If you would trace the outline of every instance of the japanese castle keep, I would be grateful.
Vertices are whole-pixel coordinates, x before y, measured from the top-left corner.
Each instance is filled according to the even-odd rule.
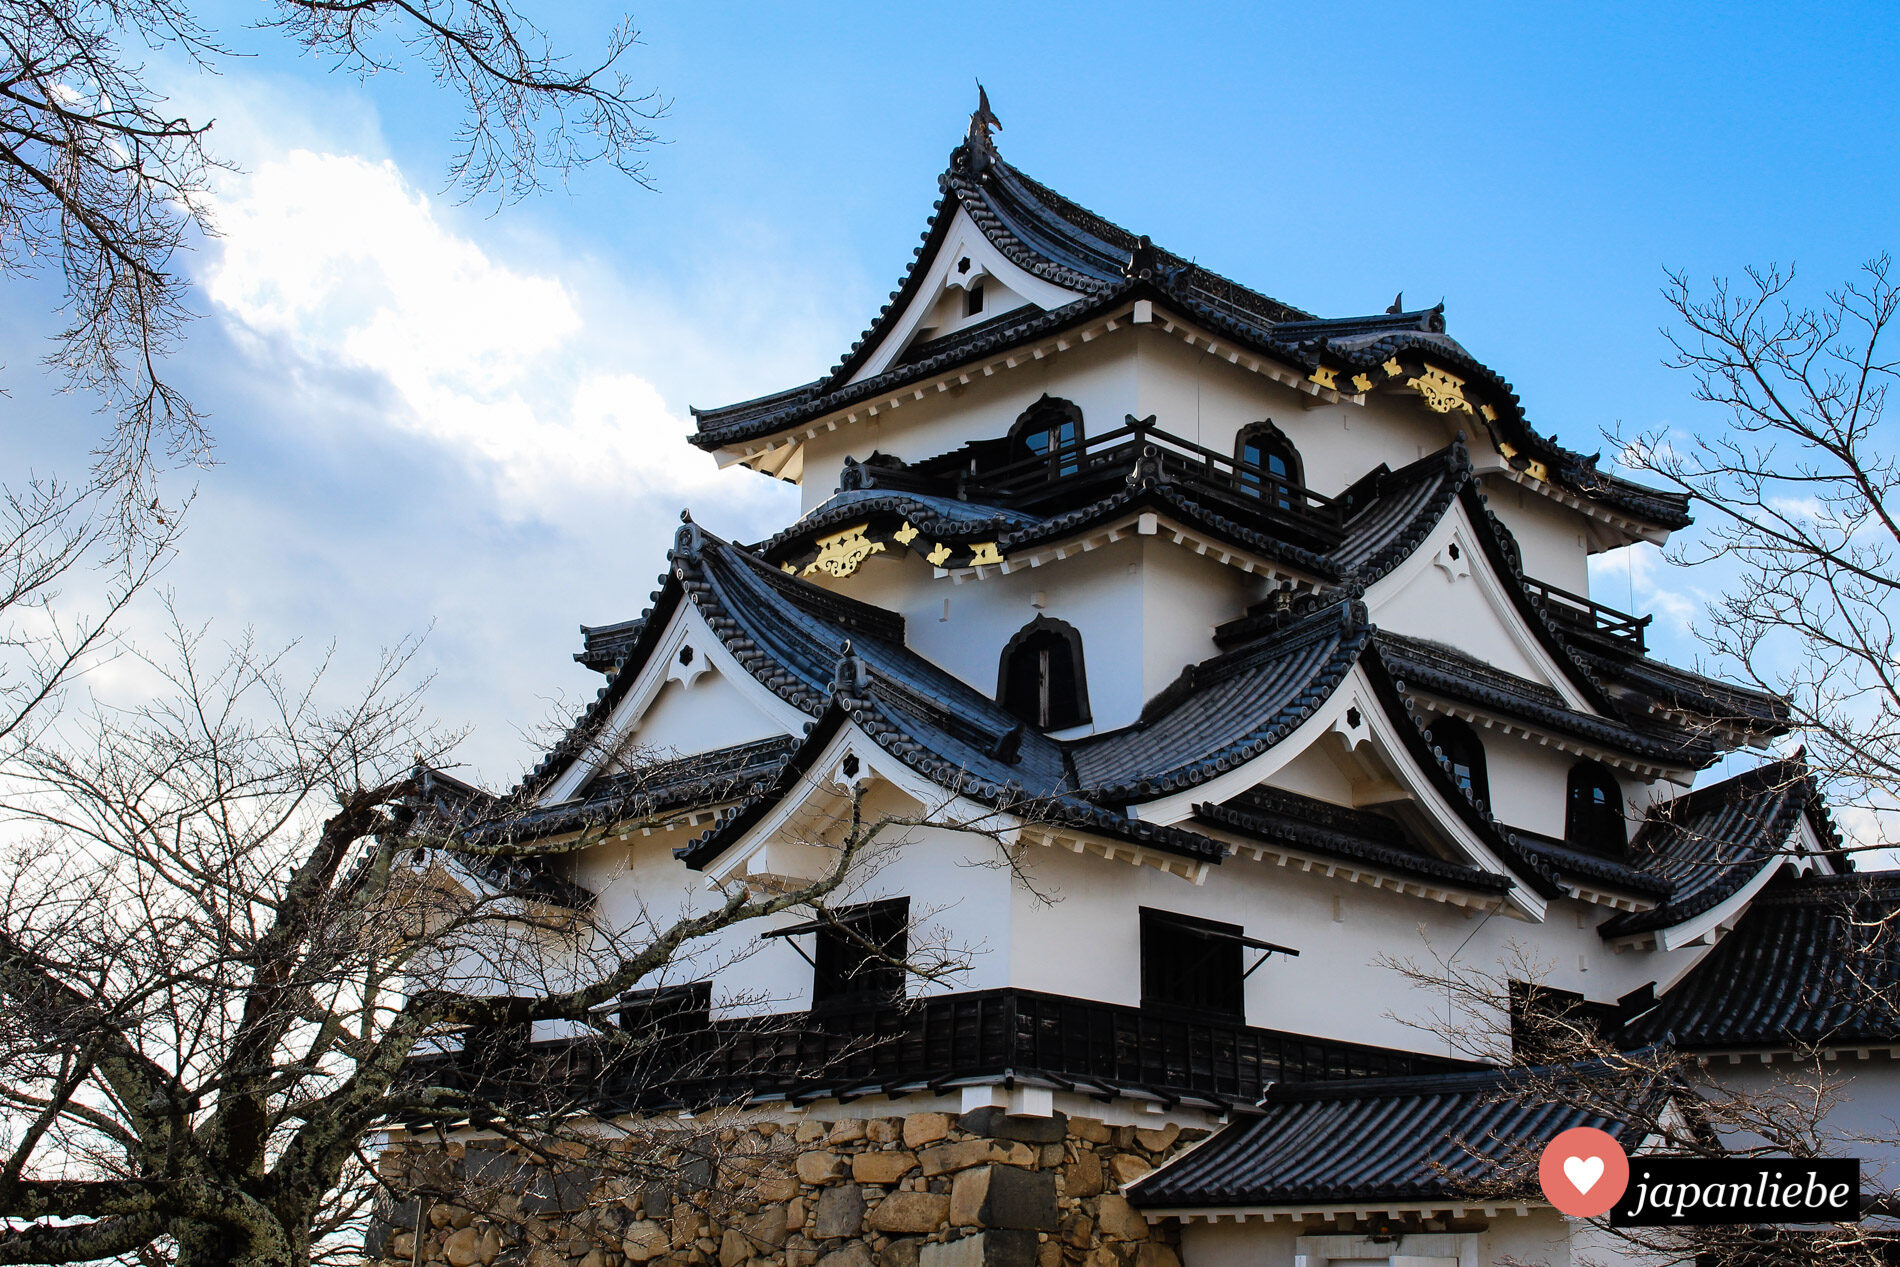
[[[691,1264],[869,1267],[1259,1267],[1575,1261],[1591,1232],[1537,1200],[1471,1197],[1457,1137],[1547,1138],[1580,1118],[1499,1098],[1504,1071],[1456,1057],[1394,959],[1493,966],[1516,944],[1549,968],[1542,989],[1587,1007],[1638,1045],[1660,1039],[1759,1068],[1807,1044],[1839,1049],[1888,1102],[1896,1026],[1842,1005],[1833,905],[1847,887],[1892,899],[1884,878],[1855,876],[1798,757],[1688,791],[1721,755],[1786,733],[1782,701],[1652,659],[1641,618],[1589,598],[1589,557],[1668,537],[1691,522],[1688,499],[1630,483],[1536,431],[1509,383],[1450,335],[1442,308],[1323,318],[1245,288],[1079,207],[1002,160],[986,104],[952,155],[917,256],[863,336],[815,382],[695,414],[694,443],[718,461],[799,486],[802,516],[766,540],[740,544],[684,516],[648,609],[584,629],[578,659],[605,679],[574,731],[529,777],[515,835],[550,847],[518,868],[545,901],[631,924],[639,911],[711,902],[709,881],[774,888],[821,875],[851,809],[895,822],[877,866],[832,905],[735,928],[615,1015],[661,1019],[638,1077],[590,1075],[586,1035],[537,1030],[611,1120],[714,1120],[792,1147],[717,1219],[676,1200],[544,1201],[545,1221],[585,1220],[590,1236],[528,1243],[396,1210],[373,1241],[402,1263]],[[891,962],[933,947],[957,962],[948,973],[912,978]],[[431,1058],[440,1077],[467,1076],[482,1036]],[[384,1158],[394,1173],[423,1146],[396,1132]],[[449,1146],[456,1166],[476,1166],[480,1130]],[[480,795],[440,778],[442,797]]]

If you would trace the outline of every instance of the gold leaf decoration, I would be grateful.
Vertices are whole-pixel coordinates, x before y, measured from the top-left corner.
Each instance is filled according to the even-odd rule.
[[[926,557],[928,562],[937,567],[942,567],[952,555],[951,547],[941,543],[936,543],[934,547]]]
[[[995,542],[976,543],[972,548],[971,566],[997,565],[1003,563],[1003,558],[998,552]]]
[[[1464,381],[1435,366],[1426,365],[1424,373],[1408,380],[1406,385],[1418,391],[1426,407],[1435,413],[1446,414],[1455,412],[1472,413],[1472,407],[1463,394]]]
[[[870,540],[865,534],[868,524],[861,524],[817,540],[819,552],[816,558],[803,569],[802,576],[819,571],[842,578],[855,572],[862,562],[872,554],[884,552],[887,546],[882,542]]]
[[[919,534],[919,530],[907,520],[902,524],[900,529],[893,533],[893,539],[902,546],[908,546]]]

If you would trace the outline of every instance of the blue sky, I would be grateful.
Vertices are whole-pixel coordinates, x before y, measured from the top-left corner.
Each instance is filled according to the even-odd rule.
[[[501,210],[443,197],[454,106],[420,75],[345,78],[239,27],[254,5],[208,6],[254,56],[215,79],[160,60],[154,71],[181,103],[219,119],[213,140],[242,165],[218,191],[223,234],[191,259],[203,314],[173,369],[212,411],[219,465],[174,479],[199,494],[170,584],[193,617],[337,650],[344,673],[422,629],[437,715],[473,727],[463,753],[479,778],[506,783],[532,754],[518,730],[590,693],[598,681],[570,662],[577,626],[637,615],[654,583],[679,505],[731,536],[761,535],[795,512],[788,491],[739,472],[720,476],[682,440],[688,404],[717,404],[814,378],[862,328],[908,261],[982,77],[1001,120],[1004,156],[1094,210],[1292,304],[1333,315],[1445,300],[1451,332],[1516,385],[1537,427],[1589,452],[1608,425],[1718,427],[1662,362],[1662,267],[1700,277],[1793,260],[1818,288],[1895,243],[1897,51],[1890,8],[1873,6],[1217,5],[656,6],[633,10],[645,42],[624,61],[629,77],[670,99],[648,193],[604,171]],[[0,443],[41,470],[82,464],[99,421],[34,369],[49,292],[17,285],[0,318],[6,409]],[[1712,577],[1672,575],[1646,560],[1598,579],[1600,598],[1662,609],[1655,643],[1675,659],[1694,659],[1679,620]],[[577,46],[611,24],[610,6],[523,2]]]

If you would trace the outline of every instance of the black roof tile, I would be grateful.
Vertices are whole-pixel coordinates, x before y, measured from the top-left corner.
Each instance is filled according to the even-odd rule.
[[[1888,871],[1841,876],[1778,876],[1756,896],[1738,925],[1649,1012],[1632,1020],[1624,1032],[1634,1042],[1672,1041],[1682,1048],[1701,1050],[1847,1046],[1900,1042],[1900,952],[1895,945],[1895,926],[1900,917],[1900,871]]]
[[[1131,1203],[1147,1211],[1240,1207],[1318,1205],[1496,1198],[1495,1160],[1517,1159],[1565,1129],[1590,1125],[1623,1139],[1629,1132],[1621,1121],[1512,1092],[1515,1085],[1538,1085],[1551,1071],[1483,1070],[1416,1077],[1282,1084],[1271,1088],[1257,1116],[1245,1116],[1127,1189]]]
[[[1275,843],[1311,853],[1356,862],[1398,874],[1483,892],[1505,892],[1515,886],[1509,878],[1440,858],[1418,841],[1398,822],[1370,812],[1341,807],[1277,789],[1258,786],[1219,804],[1204,803],[1194,807],[1195,819],[1259,841]]]
[[[1809,815],[1825,848],[1836,850],[1838,842],[1825,814],[1814,780],[1799,757],[1771,761],[1735,777],[1687,793],[1654,808],[1630,845],[1630,862],[1671,886],[1669,899],[1653,910],[1616,915],[1598,927],[1604,938],[1626,937],[1670,927],[1710,910],[1737,893],[1764,870],[1780,864],[1802,815]]]

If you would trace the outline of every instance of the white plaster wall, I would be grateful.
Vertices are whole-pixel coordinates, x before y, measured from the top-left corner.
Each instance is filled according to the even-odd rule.
[[[1494,479],[1486,481],[1487,504],[1518,540],[1526,574],[1578,594],[1589,596],[1588,553],[1584,516],[1511,482]]]
[[[1750,1055],[1733,1065],[1719,1058],[1703,1071],[1715,1082],[1765,1103],[1813,1103],[1817,1086],[1826,1088],[1822,1095],[1839,1099],[1820,1120],[1824,1156],[1861,1158],[1863,1196],[1889,1191],[1900,1179],[1900,1062],[1884,1052],[1860,1056],[1850,1051],[1817,1066],[1777,1056],[1769,1065]],[[1738,1148],[1759,1144],[1758,1137],[1737,1135],[1730,1143]],[[1797,1118],[1788,1125],[1795,1128],[1803,1119]]]
[[[1607,1003],[1657,977],[1672,981],[1706,950],[1612,952],[1595,931],[1609,911],[1567,899],[1553,902],[1542,925],[1501,915],[1466,915],[1460,908],[1265,862],[1230,857],[1200,885],[1150,868],[1040,846],[1027,852],[1024,864],[1037,887],[1058,899],[1042,905],[1018,888],[1012,922],[1010,981],[1020,987],[1137,1006],[1140,999],[1139,907],[1147,906],[1244,926],[1248,934],[1300,950],[1298,958],[1273,957],[1247,980],[1246,1021],[1251,1025],[1409,1050],[1444,1052],[1443,1027],[1434,1018],[1444,999],[1415,988],[1379,961],[1382,956],[1426,966],[1455,954],[1459,967],[1502,973],[1525,952],[1547,984]]]
[[[975,374],[970,383],[940,393],[930,388],[920,402],[908,393],[899,393],[904,403],[896,411],[882,407],[874,419],[860,407],[858,424],[841,423],[836,431],[822,431],[805,445],[802,486],[802,511],[809,511],[834,494],[845,455],[862,461],[875,451],[915,461],[951,451],[974,439],[1005,437],[1017,418],[1044,393],[1073,401],[1083,411],[1085,435],[1099,435],[1122,426],[1135,401],[1135,359],[1129,354],[1131,334],[1126,327],[1086,343],[989,375]]]
[[[824,580],[827,588],[904,614],[908,646],[987,696],[996,691],[1001,652],[1013,635],[1040,614],[1072,624],[1082,636],[1093,724],[1098,732],[1136,721],[1145,702],[1175,679],[1184,667],[1217,654],[1212,628],[1239,615],[1265,589],[1265,582],[1157,537],[1130,537],[1085,554],[1004,575],[999,569],[960,581],[936,577],[929,565],[911,555],[873,555],[850,578]]]
[[[926,943],[968,952],[968,969],[938,982],[911,982],[911,996],[999,987],[1007,984],[1010,907],[1006,870],[979,864],[996,862],[995,844],[980,836],[938,828],[909,828],[896,831],[862,867],[849,892],[832,895],[833,905],[907,895],[911,900],[914,946]],[[599,915],[607,927],[618,930],[667,925],[676,918],[708,910],[717,900],[700,873],[689,870],[671,854],[695,833],[686,830],[609,840],[585,852],[577,862],[576,880],[599,894]],[[804,922],[810,914],[787,912],[775,917],[730,927],[695,944],[656,984],[712,979],[715,1003],[732,1012],[781,1012],[810,1007],[813,968],[785,939],[760,940],[766,929]],[[915,812],[916,804],[887,793],[867,798],[867,816]],[[809,954],[811,937],[799,939]]]
[[[1592,1249],[1587,1258],[1576,1251],[1598,1242],[1587,1225],[1566,1218],[1547,1208],[1533,1208],[1528,1214],[1502,1213],[1472,1230],[1474,1257],[1450,1260],[1474,1267],[1507,1261],[1533,1267],[1582,1267],[1585,1262],[1606,1266],[1637,1261]],[[1195,1222],[1183,1226],[1181,1246],[1184,1267],[1295,1267],[1302,1236],[1325,1238],[1340,1235],[1331,1222],[1316,1218],[1300,1223],[1288,1220],[1209,1223]],[[1447,1233],[1427,1233],[1383,1246],[1383,1255],[1333,1261],[1355,1265],[1388,1262],[1438,1261]],[[1460,1226],[1472,1227],[1471,1221],[1461,1221]]]
[[[1495,730],[1479,727],[1476,732],[1485,749],[1492,814],[1505,824],[1560,838],[1564,836],[1569,770],[1581,757],[1533,744],[1520,735],[1506,736]]]
[[[1507,624],[1507,620],[1485,595],[1477,578],[1469,573],[1455,574],[1430,564],[1414,571],[1397,590],[1383,597],[1370,612],[1374,623],[1393,632],[1449,645],[1498,669],[1535,682],[1549,684],[1550,675],[1527,654]],[[1428,560],[1437,553],[1429,541],[1419,552]]]
[[[1301,456],[1307,486],[1324,495],[1333,497],[1382,462],[1396,469],[1449,444],[1459,428],[1456,423],[1419,409],[1413,398],[1372,395],[1366,405],[1327,404],[1204,350],[1188,347],[1182,339],[1152,326],[1139,328],[1140,354],[1138,417],[1155,416],[1159,427],[1220,453],[1232,454],[1239,430],[1255,422],[1271,421],[1287,436]]]
[[[633,736],[638,751],[634,759],[638,762],[676,754],[689,754],[745,743],[785,732],[754,705],[744,692],[716,671],[708,669],[688,683],[668,681],[639,720]]]

